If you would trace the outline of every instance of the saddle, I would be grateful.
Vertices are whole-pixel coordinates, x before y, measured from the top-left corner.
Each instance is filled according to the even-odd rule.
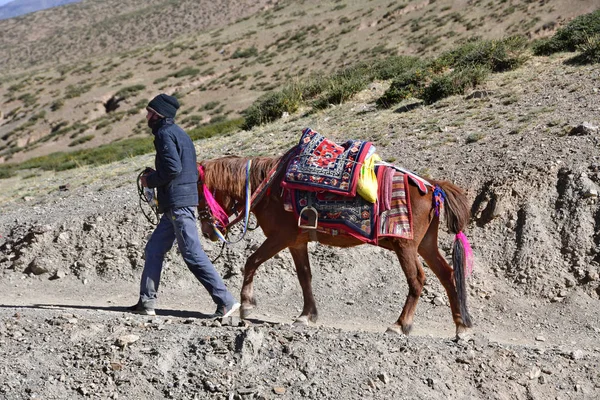
[[[367,163],[372,170],[373,181],[367,185],[374,193],[368,196],[357,195],[360,170],[373,154],[374,147],[372,143],[358,140],[352,140],[340,145],[333,142],[307,127],[303,132],[296,153],[287,165],[282,185],[286,210],[294,212],[298,220],[298,224],[301,229],[314,230],[332,235],[349,235],[368,243],[376,244],[380,237],[396,237],[412,239],[412,221],[408,191],[409,182],[424,186],[423,181],[413,174],[407,173],[391,165],[382,165],[374,166],[373,162]],[[420,187],[424,194],[428,190]]]

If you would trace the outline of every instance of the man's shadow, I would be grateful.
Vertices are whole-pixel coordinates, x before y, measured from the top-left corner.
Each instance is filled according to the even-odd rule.
[[[21,306],[19,305],[14,305],[0,304],[0,308],[45,309],[58,310],[62,309],[67,310],[71,309],[82,310],[89,310],[115,312],[129,314],[134,316],[155,317],[144,315],[136,314],[130,311],[129,307],[121,306],[90,306],[82,305],[60,304],[37,304]],[[207,314],[196,311],[165,309],[155,309],[156,317],[173,317],[185,319],[190,319],[190,318],[207,320],[216,319],[212,314]],[[245,321],[255,324],[278,324],[275,322],[253,318],[246,318]]]

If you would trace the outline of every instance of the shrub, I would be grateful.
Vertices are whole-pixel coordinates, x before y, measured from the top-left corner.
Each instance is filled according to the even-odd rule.
[[[245,119],[244,129],[248,130],[255,126],[257,126],[274,121],[280,118],[284,112],[293,113],[299,108],[302,98],[297,86],[293,85],[287,87],[280,91],[267,93],[258,99],[248,108],[242,112]]]
[[[430,104],[447,97],[459,94],[464,94],[466,89],[472,88],[483,82],[489,73],[489,71],[486,67],[478,66],[474,66],[461,69],[458,69],[446,74],[434,76],[430,84],[423,88],[421,96],[425,103]]]
[[[258,55],[258,51],[256,47],[253,46],[247,49],[239,49],[239,48],[233,53],[231,57],[232,59],[256,57]]]
[[[50,110],[53,111],[53,112],[58,110],[64,106],[64,100],[60,99],[53,101],[52,104],[50,106]]]
[[[457,48],[444,53],[432,63],[433,70],[442,70],[445,68],[462,68],[479,66],[487,68],[493,72],[501,72],[515,69],[523,64],[527,59],[526,50],[527,42],[525,38],[521,36],[512,36],[498,40],[476,40],[468,42]]]
[[[373,78],[381,80],[388,80],[396,78],[417,67],[424,66],[425,62],[420,58],[409,56],[391,56],[376,62],[373,67]]]
[[[137,84],[139,85],[136,85],[125,87],[119,90],[115,95],[116,98],[121,98],[125,99],[129,97],[132,97],[138,94],[138,93],[146,88],[146,86],[141,84]]]
[[[193,76],[197,75],[200,71],[199,69],[191,67],[186,67],[174,73],[169,75],[170,76],[177,78],[181,78],[187,76]]]
[[[86,135],[72,141],[68,146],[71,147],[73,147],[77,145],[82,144],[91,140],[94,138],[94,135]]]
[[[217,136],[225,135],[235,131],[241,129],[244,123],[244,118],[239,118],[233,120],[219,121],[215,123],[207,125],[193,129],[188,132],[189,136],[194,140],[195,140]]]
[[[15,175],[14,167],[13,166],[8,164],[3,164],[5,165],[0,165],[0,179],[6,179],[11,177]]]
[[[568,62],[575,64],[589,64],[600,63],[600,34],[588,38],[584,43],[578,46],[578,50],[582,53],[574,57]]]
[[[220,103],[219,101],[211,101],[207,103],[206,103],[199,108],[199,111],[206,110],[211,110],[217,107]]]
[[[325,108],[332,104],[341,104],[349,100],[357,93],[365,89],[370,81],[368,75],[350,73],[347,76],[341,75],[336,76],[329,81],[325,89],[313,104],[317,108]]]
[[[68,85],[65,89],[65,98],[69,99],[72,98],[78,97],[90,90],[93,86],[92,84],[88,84],[86,85],[78,85],[76,86],[72,85]]]
[[[577,17],[564,27],[558,29],[552,37],[546,40],[538,41],[533,47],[534,54],[539,55],[549,55],[557,52],[566,51],[575,52],[578,46],[585,44],[589,37],[600,34],[600,8],[594,12]]]
[[[388,108],[401,101],[411,97],[421,98],[423,89],[431,79],[432,73],[430,69],[422,68],[416,68],[405,73],[394,79],[388,89],[376,102],[377,106],[383,108]]]

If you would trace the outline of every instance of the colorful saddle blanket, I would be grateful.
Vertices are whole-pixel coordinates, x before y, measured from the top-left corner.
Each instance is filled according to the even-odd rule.
[[[341,145],[335,143],[307,127],[303,132],[299,143],[297,153],[288,164],[282,186],[288,189],[298,189],[306,191],[323,191],[338,194],[344,196],[355,196],[361,166],[373,143],[360,140],[350,140]]]
[[[286,190],[286,202],[291,204],[290,208],[298,218],[302,209],[308,206],[315,208],[318,216],[318,231],[334,235],[349,235],[371,244],[376,244],[380,237],[392,237],[412,239],[413,235],[411,210],[408,192],[408,178],[406,174],[396,171],[392,168],[380,166],[376,168],[377,177],[379,184],[378,199],[377,203],[371,203],[358,195],[354,197],[342,196],[325,192],[313,192],[297,190]]]

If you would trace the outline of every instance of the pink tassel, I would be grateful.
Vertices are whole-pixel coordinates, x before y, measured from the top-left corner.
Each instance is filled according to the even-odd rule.
[[[459,240],[462,244],[465,252],[465,264],[466,268],[465,275],[467,277],[472,274],[473,268],[473,252],[469,242],[465,234],[461,231],[456,235],[455,240]]]
[[[203,183],[203,192],[205,200],[213,216],[216,220],[219,225],[223,228],[227,227],[229,221],[229,217],[218,203],[208,188],[204,183],[205,179],[204,169],[202,165],[198,165],[198,170],[200,179]]]

